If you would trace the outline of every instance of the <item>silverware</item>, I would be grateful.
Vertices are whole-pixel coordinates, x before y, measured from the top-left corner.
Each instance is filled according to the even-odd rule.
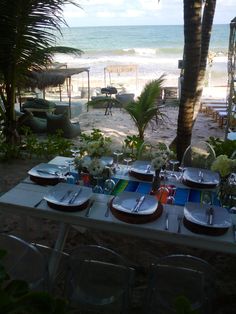
[[[85,217],[89,217],[90,216],[90,212],[93,205],[95,201],[96,200],[91,200],[89,203],[88,207],[85,214]]]
[[[61,197],[62,198],[58,200],[61,202],[63,202],[68,196],[69,198],[69,196],[72,192],[72,190],[70,190],[66,191],[66,193]]]
[[[74,193],[72,197],[69,201],[68,203],[71,204],[73,204],[80,193],[81,192],[81,188],[76,192]]]
[[[181,233],[181,229],[182,217],[181,215],[178,215],[177,219],[178,223],[178,226],[177,233]]]
[[[203,171],[199,171],[199,180],[198,181],[199,183],[204,182],[204,175]]]
[[[236,225],[233,225],[232,227],[234,239],[235,243],[236,241]]]
[[[141,197],[137,199],[137,203],[136,204],[132,210],[132,212],[138,212],[141,206],[145,199],[145,196],[144,195],[142,196]]]
[[[108,217],[109,215],[110,209],[111,201],[110,199],[107,203],[107,208],[105,213],[105,217]]]
[[[169,228],[169,213],[167,212],[165,216],[165,230],[168,230]]]
[[[39,173],[53,175],[59,176],[59,171],[42,170],[38,169],[37,169],[36,171]]]
[[[43,200],[44,202],[44,198],[43,198],[33,206],[35,207],[33,208],[37,208],[42,202]]]
[[[214,212],[214,208],[212,207],[206,209],[207,220],[207,224],[209,225],[213,225]]]

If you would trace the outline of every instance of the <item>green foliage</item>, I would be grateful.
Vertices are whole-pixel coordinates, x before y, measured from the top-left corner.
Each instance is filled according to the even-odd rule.
[[[92,157],[101,157],[102,155],[106,155],[110,153],[111,138],[109,137],[104,136],[100,129],[97,129],[93,128],[91,134],[82,133],[80,137],[81,137],[81,143],[79,147],[80,153],[81,156],[88,155]]]
[[[213,137],[210,137],[207,142],[212,146],[216,154],[216,156],[222,155],[226,155],[230,158],[236,150],[236,140],[225,140]]]
[[[67,139],[63,138],[61,135],[61,131],[59,131],[54,135],[50,135],[44,140],[39,140],[35,134],[33,134],[30,128],[24,126],[22,129],[24,133],[24,138],[21,143],[13,145],[11,143],[7,143],[4,139],[0,139],[0,161],[8,161],[12,159],[19,158],[31,158],[35,156],[42,158],[47,160],[58,155],[67,156],[71,156],[71,150],[73,143]]]
[[[199,312],[200,311],[194,310],[192,310],[192,307],[190,301],[184,296],[180,296],[176,298],[174,303],[175,303],[176,314],[198,314]]]
[[[134,159],[138,159],[138,157],[140,153],[140,151],[143,147],[144,141],[137,135],[127,135],[125,139],[124,140],[124,150],[125,154],[130,156],[130,157]]]
[[[146,84],[142,92],[136,101],[133,101],[124,106],[125,110],[129,113],[135,124],[138,130],[138,135],[141,140],[144,140],[144,135],[145,130],[150,122],[153,121],[157,124],[157,123],[164,118],[164,114],[160,112],[157,106],[157,101],[159,96],[161,92],[161,87],[164,80],[163,75],[158,79],[150,82]]]
[[[12,280],[6,271],[1,262],[3,258],[7,253],[3,250],[0,250],[0,314],[46,314],[66,314],[66,303],[64,300],[52,297],[49,293],[45,292],[33,291],[30,290],[27,282],[20,280]]]

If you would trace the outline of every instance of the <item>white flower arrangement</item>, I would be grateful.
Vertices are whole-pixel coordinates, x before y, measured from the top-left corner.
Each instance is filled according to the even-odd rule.
[[[96,158],[94,158],[94,160],[93,158],[87,168],[90,175],[95,176],[102,176],[103,172],[105,168],[104,163],[100,160]]]
[[[157,147],[158,150],[153,152],[152,155],[152,159],[151,164],[155,171],[156,170],[161,169],[162,167],[166,165],[167,162],[170,158],[173,153],[164,143],[159,143],[159,145]]]

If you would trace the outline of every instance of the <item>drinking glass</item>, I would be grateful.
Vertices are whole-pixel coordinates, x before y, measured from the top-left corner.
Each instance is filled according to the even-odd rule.
[[[127,155],[124,159],[124,160],[126,163],[126,173],[128,173],[130,168],[129,165],[129,164],[132,160],[132,158],[128,156]]]
[[[177,160],[171,159],[173,160],[169,160],[169,164],[172,165],[170,175],[169,173],[170,178],[172,178],[176,179],[179,177],[174,173],[175,171],[175,166],[179,164],[179,161]]]
[[[122,152],[118,150],[117,150],[112,153],[116,156],[116,160],[115,169],[118,170],[120,169],[119,164],[119,157],[123,155],[123,152]]]
[[[112,179],[110,178],[106,180],[104,184],[104,194],[111,194],[111,193],[113,190],[115,186],[115,181]]]
[[[175,196],[176,190],[176,186],[172,185],[170,185],[169,187],[168,185],[168,189],[169,193],[166,201],[167,204],[172,204],[172,206],[175,202]]]
[[[99,182],[102,178],[101,176],[97,176],[93,178],[96,179],[96,184],[93,188],[93,192],[96,193],[102,194],[103,193],[103,189],[101,185],[100,186]]]
[[[73,157],[75,157],[80,153],[80,149],[76,148],[78,147],[74,147],[70,149],[71,152]]]
[[[163,174],[163,185],[161,185],[159,189],[157,191],[157,197],[161,204],[162,203],[166,203],[169,193],[169,190],[167,186],[166,185],[166,178],[167,178],[166,174],[166,170],[161,170],[160,175],[162,176]]]
[[[182,164],[179,166],[180,174],[178,178],[178,181],[182,182],[185,169],[184,165]]]

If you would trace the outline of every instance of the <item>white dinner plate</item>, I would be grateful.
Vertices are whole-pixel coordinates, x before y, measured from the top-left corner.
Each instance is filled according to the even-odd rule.
[[[187,220],[193,223],[203,226],[213,228],[229,228],[232,224],[231,218],[228,211],[225,208],[217,206],[213,206],[214,211],[213,218],[213,223],[212,225],[208,224],[208,219],[207,210],[212,205],[196,203],[191,202],[187,202],[185,205],[184,210],[184,215]]]
[[[218,185],[220,181],[220,177],[218,173],[210,170],[197,168],[189,167],[187,167],[184,171],[183,177],[183,181],[188,181],[196,184],[203,185]],[[201,178],[200,173],[202,173],[202,177]]]
[[[60,175],[63,175],[64,173],[62,169],[60,169],[60,166],[54,164],[42,163],[37,165],[28,171],[28,174],[32,176],[40,178],[51,179],[60,178]]]
[[[79,206],[83,204],[89,200],[91,198],[92,194],[92,189],[88,187],[81,186],[65,183],[59,183],[53,187],[44,197],[45,200],[49,202],[57,205],[73,207],[74,206]],[[75,200],[71,203],[70,204],[70,200],[75,196],[76,196]],[[79,193],[77,195],[77,197],[75,193]]]
[[[155,173],[154,169],[151,166],[150,161],[142,161],[138,160],[133,163],[130,170],[133,172],[144,175],[154,175]]]
[[[126,192],[124,191],[119,194],[113,199],[112,206],[114,208],[117,210],[127,213],[137,215],[148,215],[153,213],[157,210],[158,203],[157,199],[153,196],[149,195],[145,195],[137,192]],[[137,203],[141,196],[145,196],[144,200],[141,205],[138,211],[133,211],[133,210],[137,204]]]

